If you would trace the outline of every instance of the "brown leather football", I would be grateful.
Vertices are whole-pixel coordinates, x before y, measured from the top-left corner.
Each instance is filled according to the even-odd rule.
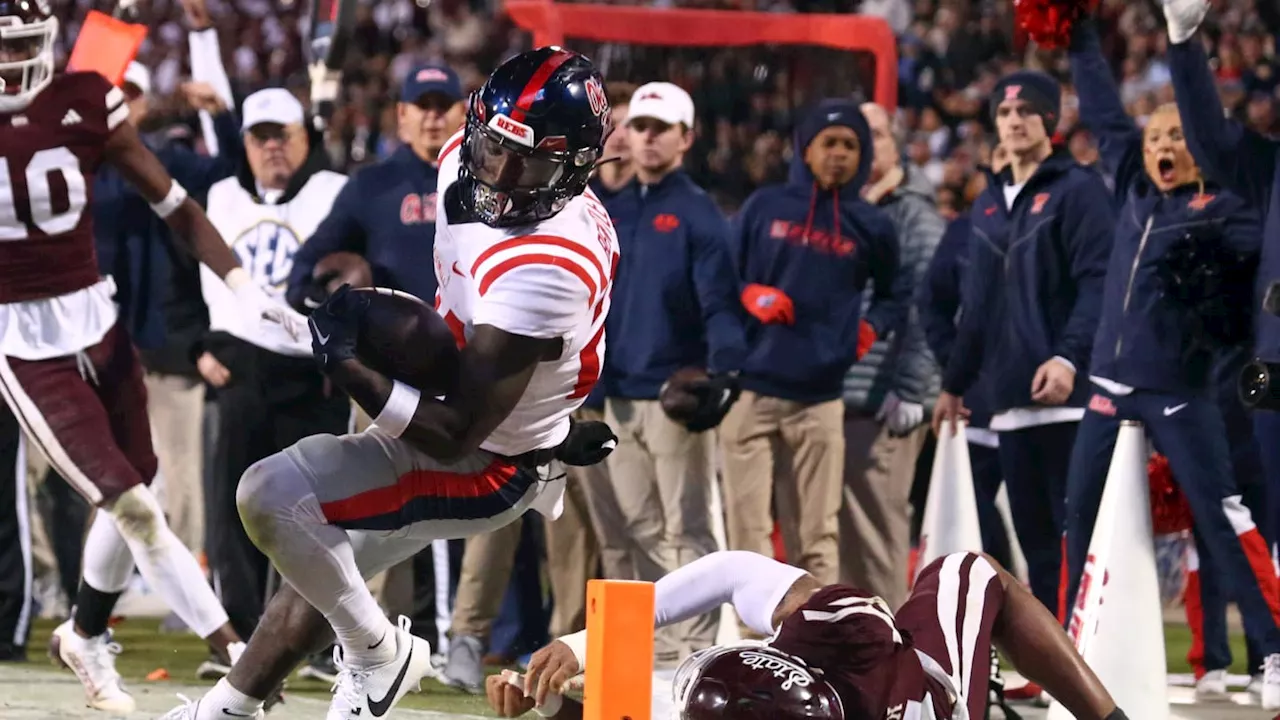
[[[386,288],[359,288],[351,290],[352,298],[365,296],[369,299],[356,349],[357,358],[367,366],[394,380],[405,382],[429,396],[445,395],[456,387],[459,361],[459,352],[454,334],[445,321],[429,304],[410,294]]]
[[[678,423],[687,423],[698,409],[698,397],[690,391],[691,387],[707,379],[708,375],[704,369],[696,367],[685,367],[677,371],[664,383],[659,392],[660,406],[669,418]]]
[[[347,252],[336,252],[323,257],[314,267],[312,277],[316,279],[330,276],[325,285],[325,291],[331,294],[344,284],[349,284],[354,288],[363,288],[371,286],[373,282],[371,267],[365,258],[355,253]]]

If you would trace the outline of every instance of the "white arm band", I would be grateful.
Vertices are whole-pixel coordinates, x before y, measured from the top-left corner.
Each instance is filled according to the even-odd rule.
[[[162,219],[166,219],[181,206],[188,196],[187,190],[176,181],[172,181],[171,186],[166,196],[160,201],[150,205],[153,211]]]
[[[420,402],[420,393],[417,389],[395,380],[392,391],[383,408],[373,423],[383,432],[393,437],[398,438],[403,434],[411,422]]]

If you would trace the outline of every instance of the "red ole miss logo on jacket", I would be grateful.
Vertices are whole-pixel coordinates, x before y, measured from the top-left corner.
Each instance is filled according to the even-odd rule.
[[[822,253],[842,257],[851,256],[856,250],[856,242],[851,238],[836,234],[826,229],[809,227],[807,233],[805,225],[785,220],[774,220],[770,225],[770,238],[782,240],[789,244],[810,247]]]

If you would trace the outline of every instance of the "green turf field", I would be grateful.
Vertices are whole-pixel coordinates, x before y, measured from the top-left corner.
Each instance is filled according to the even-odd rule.
[[[124,649],[117,661],[118,668],[128,684],[135,687],[144,686],[160,690],[167,681],[148,681],[146,676],[163,667],[173,680],[186,684],[195,683],[194,674],[197,667],[207,656],[204,644],[191,634],[162,634],[157,631],[159,620],[150,618],[136,618],[123,621],[115,627],[116,637]],[[462,714],[489,715],[488,707],[482,697],[469,695],[426,679],[421,694],[411,694],[401,703],[401,707]],[[1166,647],[1170,673],[1190,672],[1184,657],[1192,639],[1187,627],[1180,625],[1166,625]],[[286,698],[299,695],[322,700],[328,697],[330,687],[317,681],[291,678],[286,691]],[[54,626],[52,622],[40,621],[33,632],[31,663],[48,663],[44,650],[46,641]],[[1232,635],[1231,645],[1234,662],[1230,672],[1244,674],[1246,662],[1243,636]],[[502,668],[493,667],[490,671],[497,672]]]

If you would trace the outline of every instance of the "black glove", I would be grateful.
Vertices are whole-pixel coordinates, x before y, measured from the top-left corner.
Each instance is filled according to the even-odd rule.
[[[350,285],[344,284],[323,303],[312,312],[309,318],[309,325],[313,340],[313,355],[322,372],[328,373],[340,363],[355,358],[358,334],[364,311],[369,301],[367,296],[350,294]]]
[[[589,466],[602,462],[616,446],[618,439],[608,424],[600,421],[575,421],[571,419],[571,426],[568,436],[555,450],[555,457],[563,463],[572,466]]]
[[[690,388],[690,392],[698,397],[698,406],[686,424],[688,431],[699,433],[717,427],[741,394],[741,386],[736,374],[709,375],[705,381],[696,384]]]

